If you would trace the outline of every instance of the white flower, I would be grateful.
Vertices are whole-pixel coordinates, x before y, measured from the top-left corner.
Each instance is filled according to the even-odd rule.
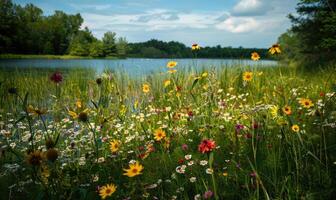
[[[194,163],[194,161],[190,161],[186,164],[188,164],[188,166],[192,166]]]
[[[198,194],[194,196],[194,200],[201,200],[201,196],[202,195]]]
[[[185,165],[180,166],[176,167],[176,172],[180,174],[184,174],[185,172],[185,170],[187,166]]]
[[[80,157],[79,162],[78,164],[82,166],[85,165],[86,161],[85,157]]]
[[[204,166],[208,164],[208,161],[206,160],[201,160],[200,163],[200,165]]]
[[[97,162],[99,163],[103,163],[105,160],[105,158],[104,157],[100,157],[100,159],[99,157]]]
[[[192,155],[185,155],[185,159],[188,160],[190,160],[192,157]]]
[[[10,144],[10,147],[13,148],[16,146],[16,142],[15,144],[14,142]]]
[[[129,164],[135,164],[136,162],[136,160],[131,160],[130,159]]]
[[[192,177],[189,179],[191,183],[197,182],[196,181],[196,177]]]
[[[213,169],[211,168],[207,168],[206,171],[207,174],[213,174]]]

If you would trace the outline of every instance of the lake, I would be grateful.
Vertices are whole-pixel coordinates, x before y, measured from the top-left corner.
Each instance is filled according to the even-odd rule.
[[[55,59],[8,59],[0,60],[0,67],[23,68],[73,68],[77,67],[90,68],[96,69],[97,73],[101,73],[105,69],[110,69],[118,71],[122,71],[127,73],[131,76],[145,75],[153,73],[163,72],[167,71],[166,63],[173,60],[178,62],[177,69],[208,69],[213,68],[217,69],[222,67],[226,67],[265,66],[276,66],[278,62],[269,60],[255,61],[248,60],[242,59],[157,59],[135,58],[129,58],[127,59],[118,59],[114,60],[108,59],[73,59],[69,60]]]

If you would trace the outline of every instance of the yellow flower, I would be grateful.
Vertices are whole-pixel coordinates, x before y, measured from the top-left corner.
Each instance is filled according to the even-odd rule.
[[[161,129],[156,129],[154,133],[154,138],[156,141],[160,141],[166,137],[166,135],[165,131],[164,131]]]
[[[202,77],[205,78],[209,75],[207,74],[209,73],[205,72],[203,74],[202,72]]]
[[[270,112],[273,118],[276,118],[278,115],[278,110],[279,110],[278,106],[273,106],[270,108]]]
[[[192,48],[193,51],[198,50],[200,50],[200,46],[197,44],[193,44],[191,48]]]
[[[243,76],[243,80],[246,81],[251,81],[253,77],[253,73],[251,72],[244,72]]]
[[[173,61],[171,61],[167,63],[167,67],[170,68],[174,68],[177,64],[177,62]]]
[[[251,55],[251,59],[255,61],[259,60],[260,58],[259,54],[257,52],[253,52]]]
[[[70,111],[67,113],[74,119],[78,118],[78,114],[76,112]]]
[[[172,74],[177,72],[178,71],[174,69],[170,69],[169,71],[168,69],[168,73]]]
[[[228,177],[228,173],[227,172],[223,172],[223,174],[222,175],[226,177],[227,175]]]
[[[283,107],[282,110],[286,115],[291,115],[292,113],[291,107],[286,105],[286,106]]]
[[[299,100],[299,103],[305,108],[309,108],[313,106],[314,105],[310,99],[302,98]]]
[[[110,149],[112,153],[114,153],[118,151],[120,146],[120,141],[118,140],[112,140],[110,143]]]
[[[109,196],[110,196],[115,192],[117,187],[113,184],[107,184],[106,186],[102,186],[99,190],[99,195],[100,195],[102,199],[104,199]]]
[[[142,88],[144,93],[148,93],[150,90],[150,85],[148,84],[143,84],[143,87]]]
[[[276,44],[272,45],[273,46],[269,49],[269,53],[273,54],[272,55],[276,54],[280,54],[281,52],[280,45],[279,44]]]
[[[144,168],[141,164],[140,165],[138,161],[133,164],[130,164],[128,169],[122,169],[126,172],[122,175],[125,175],[129,177],[133,177],[141,174],[141,172]]]
[[[171,81],[169,80],[165,80],[164,83],[164,87],[168,87],[171,83]]]
[[[299,132],[300,129],[298,125],[294,124],[295,125],[292,125],[291,129],[293,130],[291,131],[297,132],[295,133]]]

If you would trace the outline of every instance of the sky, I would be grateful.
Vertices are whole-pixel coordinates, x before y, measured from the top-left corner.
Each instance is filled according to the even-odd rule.
[[[277,41],[278,36],[290,28],[291,24],[287,16],[290,13],[295,13],[295,8],[298,0],[56,0],[15,0],[12,2],[23,5],[31,3],[43,9],[45,15],[50,15],[56,10],[61,10],[69,14],[80,13],[84,20],[83,27],[87,26],[97,38],[101,38],[105,32],[109,31],[116,32],[118,36],[125,37],[130,42],[139,42],[146,41],[150,39],[157,39],[165,41],[179,41],[189,46],[194,43],[198,43],[202,46],[214,46],[216,45],[238,47],[251,47],[264,48],[268,47]]]

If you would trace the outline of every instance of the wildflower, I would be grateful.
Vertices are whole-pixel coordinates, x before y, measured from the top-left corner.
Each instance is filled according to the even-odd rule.
[[[192,177],[188,180],[192,183],[196,182],[196,177]]]
[[[270,108],[270,112],[273,118],[276,118],[278,115],[278,110],[279,110],[278,106],[275,105]]]
[[[200,50],[200,46],[197,44],[193,44],[191,48],[193,51]]]
[[[187,166],[185,165],[180,166],[176,167],[176,172],[180,174],[184,174],[185,172],[185,170]]]
[[[117,187],[113,184],[107,184],[106,186],[102,186],[99,190],[99,195],[100,195],[102,199],[106,199],[105,198],[110,196],[115,192]]]
[[[192,155],[185,155],[185,159],[188,160],[190,160],[192,157]]]
[[[202,73],[201,77],[202,75],[202,78],[205,78],[209,75],[207,74],[209,73],[206,72]]]
[[[225,177],[229,175],[228,174],[227,172],[223,172],[223,174],[221,174]]]
[[[127,169],[122,169],[126,172],[123,174],[129,177],[133,177],[141,174],[141,172],[144,168],[137,160],[135,163],[131,164],[129,164],[129,168]]]
[[[283,112],[287,115],[291,115],[292,113],[291,107],[289,106],[284,106],[282,109]]]
[[[216,146],[215,141],[214,141],[210,139],[205,139],[199,144],[198,149],[201,153],[207,153],[213,150]]]
[[[213,196],[213,192],[210,190],[206,191],[203,195],[204,199],[209,199]]]
[[[281,52],[280,45],[279,44],[276,44],[272,45],[273,46],[269,49],[269,53],[273,54],[272,55],[276,54],[280,54]]]
[[[173,61],[171,61],[167,63],[167,67],[170,68],[174,68],[177,64],[177,62]]]
[[[160,141],[166,137],[166,135],[165,131],[164,131],[161,129],[156,129],[154,134],[154,138],[156,141]]]
[[[188,145],[186,144],[182,144],[181,148],[183,149],[181,150],[187,151],[188,149]]]
[[[144,93],[148,93],[150,90],[150,85],[148,84],[143,84],[143,87],[142,88]]]
[[[291,129],[293,130],[291,131],[297,132],[295,133],[299,132],[300,128],[298,125],[294,124],[295,125],[292,125]]]
[[[169,80],[165,80],[164,83],[164,87],[168,87],[171,83],[171,81]]]
[[[208,161],[206,160],[201,160],[200,163],[201,166],[204,166],[208,164]]]
[[[119,150],[120,142],[121,141],[115,140],[114,140],[110,142],[110,149],[112,153],[114,153],[118,151]]]
[[[198,194],[194,196],[194,200],[201,200],[201,196],[202,195]]]
[[[253,52],[251,55],[251,59],[254,61],[256,61],[260,59],[260,57],[258,53],[257,52]]]
[[[28,154],[27,159],[28,164],[32,165],[33,166],[40,166],[44,158],[44,157],[41,151],[37,150],[35,151],[34,151]]]
[[[63,77],[61,73],[60,72],[56,72],[52,74],[50,78],[50,80],[57,84],[62,82],[63,81]]]
[[[309,108],[313,106],[314,105],[310,99],[305,98],[301,98],[299,101],[300,104],[305,108]]]
[[[243,80],[246,81],[251,81],[253,77],[253,73],[251,72],[244,72],[243,76]]]
[[[170,69],[169,71],[168,69],[168,73],[172,74],[177,72],[178,71],[174,69]]]
[[[213,169],[211,168],[207,168],[206,171],[207,174],[213,174]]]
[[[58,151],[56,149],[52,148],[48,149],[46,153],[46,157],[49,161],[53,162],[56,161],[57,157],[58,159]]]

